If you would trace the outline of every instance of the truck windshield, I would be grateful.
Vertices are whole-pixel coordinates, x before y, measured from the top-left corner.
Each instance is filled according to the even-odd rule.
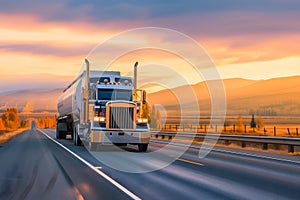
[[[127,90],[111,89],[99,89],[98,92],[98,100],[124,100],[131,101],[132,99],[132,92],[131,90]]]

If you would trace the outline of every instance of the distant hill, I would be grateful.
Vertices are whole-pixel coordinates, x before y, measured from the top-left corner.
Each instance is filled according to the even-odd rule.
[[[71,81],[75,77],[71,76],[67,76],[48,74],[31,74],[25,75],[17,74],[15,75],[0,75],[0,113],[4,111],[9,107],[17,107],[22,114],[26,113],[30,115],[32,112],[36,113],[45,113],[50,112],[52,116],[52,114],[57,112],[57,97],[61,94],[63,89],[55,89],[58,88],[65,88]]]
[[[231,115],[235,116],[240,114],[245,115],[252,113],[260,115],[300,115],[300,76],[277,78],[266,80],[257,80],[233,79],[227,79],[223,80],[224,87],[226,92],[227,102],[227,115]],[[191,86],[183,86],[170,90],[163,90],[149,95],[149,101],[153,104],[160,104],[166,106],[171,109],[173,108],[178,109],[175,105],[178,105],[178,101],[173,93],[184,94],[191,88],[195,91],[202,114],[206,115],[210,115],[210,98],[209,91],[205,82],[201,82]],[[184,102],[188,104],[190,96],[187,96],[182,98]],[[206,81],[211,84],[215,81]]]
[[[11,93],[0,94],[0,110],[3,110],[8,107],[17,107],[20,112],[57,112],[57,101],[58,97],[62,94],[63,89],[56,89],[54,90],[25,90],[10,92]]]
[[[248,80],[236,78],[234,79],[226,79],[223,81],[227,99],[227,115],[235,116],[238,115],[247,115],[251,113],[262,115],[275,115],[300,116],[300,76],[296,76],[292,77],[288,77],[265,80]],[[57,112],[57,100],[64,88],[60,89],[50,90],[24,90],[2,93],[0,93],[0,111],[8,107],[13,107],[17,106],[20,111],[29,112]],[[182,86],[169,90],[164,90],[147,95],[150,104],[160,104],[170,111],[178,109],[177,105],[179,104],[177,98],[173,93],[181,94],[185,107],[192,113],[193,109],[189,105],[190,97],[185,95],[189,90],[193,90],[200,106],[201,115],[210,115],[210,97],[206,82],[201,82],[191,86]],[[207,83],[211,84],[215,81],[208,81]]]

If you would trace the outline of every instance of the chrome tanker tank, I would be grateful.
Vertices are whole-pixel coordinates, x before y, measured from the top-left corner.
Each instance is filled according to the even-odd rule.
[[[84,109],[84,93],[86,85],[85,83],[86,77],[86,72],[84,71],[81,75],[74,80],[63,92],[63,94],[59,97],[58,104],[58,110],[60,117],[70,115],[74,121],[79,120],[80,116],[83,112],[80,110]],[[120,78],[120,72],[108,71],[90,71],[90,87],[95,84],[99,81],[100,77],[113,77],[113,79]]]
[[[63,91],[63,94],[59,97],[58,102],[58,111],[60,116],[64,116],[71,115],[71,116],[74,120],[78,120],[79,118],[83,96],[83,89],[85,78],[84,74],[79,77]]]

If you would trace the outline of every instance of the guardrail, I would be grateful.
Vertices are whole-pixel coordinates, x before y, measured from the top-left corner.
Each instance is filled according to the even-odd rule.
[[[172,140],[176,135],[176,139],[177,138],[191,139],[199,141],[204,140],[204,138],[212,139],[221,140],[225,141],[225,145],[229,145],[231,141],[237,141],[241,142],[241,146],[242,148],[246,147],[246,143],[260,143],[264,145],[262,146],[263,150],[268,150],[268,144],[270,144],[287,145],[289,154],[294,152],[294,147],[296,146],[300,146],[300,138],[277,137],[263,136],[255,136],[237,135],[219,134],[221,135],[209,133],[205,134],[200,133],[170,132],[153,132],[151,133],[152,137],[159,139],[160,136],[162,140],[163,139],[167,139]]]
[[[204,124],[197,124],[199,125],[192,124],[186,125],[188,124],[181,124],[183,125],[175,124],[165,124],[158,128],[160,128],[160,130],[168,132],[176,131],[177,133],[178,131],[185,132],[190,132],[205,133],[208,131],[213,131],[218,132],[219,128],[223,134],[246,134],[250,135],[271,136],[286,136],[290,137],[291,136],[298,137],[300,136],[298,127],[283,127],[279,125],[277,126],[271,126],[259,128],[252,128],[248,125],[244,124],[240,126],[236,126],[236,124],[229,125],[227,124],[222,125]]]

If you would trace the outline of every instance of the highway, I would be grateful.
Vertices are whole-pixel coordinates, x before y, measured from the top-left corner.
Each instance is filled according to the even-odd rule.
[[[296,157],[256,152],[248,152],[243,150],[223,148],[218,147],[203,159],[199,159],[197,147],[188,149],[186,153],[168,166],[156,171],[143,173],[130,173],[119,171],[108,166],[94,157],[82,146],[74,146],[71,140],[58,140],[58,144],[52,140],[55,134],[54,130],[37,130],[33,128],[17,136],[0,148],[0,199],[129,199],[133,198],[150,199],[300,199],[300,157]],[[161,159],[153,160],[149,163],[141,158],[144,153],[138,153],[135,148],[127,147],[127,151],[134,152],[131,157],[123,156],[123,152],[108,152],[104,150],[97,153],[111,155],[106,159],[111,159],[115,162],[132,168],[140,168],[146,164],[160,165]],[[166,145],[158,142],[152,142],[149,147],[149,152],[156,151]],[[183,147],[173,146],[173,150],[178,151]]]

